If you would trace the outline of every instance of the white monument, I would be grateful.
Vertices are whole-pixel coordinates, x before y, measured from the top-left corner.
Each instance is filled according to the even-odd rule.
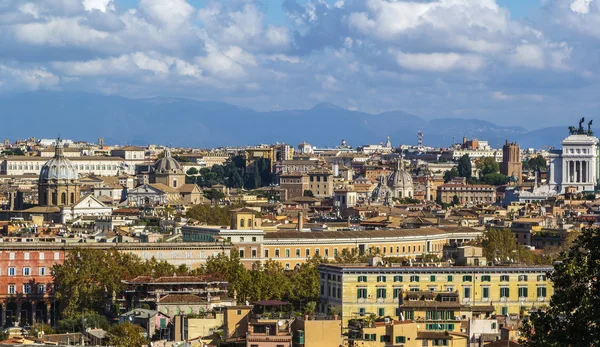
[[[563,195],[569,188],[578,192],[589,191],[594,191],[598,183],[599,175],[599,151],[598,146],[599,140],[593,134],[591,127],[592,121],[588,122],[588,127],[587,131],[583,129],[584,117],[579,121],[579,128],[569,127],[570,135],[562,141],[562,150],[558,150],[551,153],[550,158],[550,171],[549,184],[551,189]]]

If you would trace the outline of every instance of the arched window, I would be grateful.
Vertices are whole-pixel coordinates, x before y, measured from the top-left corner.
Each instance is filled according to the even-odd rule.
[[[62,193],[61,194],[61,203],[62,205],[67,204],[67,200],[66,202],[67,196],[65,192],[64,192]]]
[[[58,193],[54,192],[52,194],[52,205],[57,205],[57,194]]]
[[[71,204],[75,204],[75,194],[73,193],[69,194],[71,195]]]
[[[249,218],[247,221],[247,223],[248,227],[252,227],[252,220]]]
[[[177,181],[175,178],[173,181],[173,187],[176,188],[177,186]]]
[[[246,220],[242,219],[240,221],[240,227],[244,227],[245,225],[245,221]]]

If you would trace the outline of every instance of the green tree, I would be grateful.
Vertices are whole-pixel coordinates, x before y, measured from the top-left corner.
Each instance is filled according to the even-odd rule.
[[[227,280],[229,283],[228,290],[231,297],[235,292],[241,300],[254,299],[251,295],[253,289],[251,286],[251,279],[249,271],[245,268],[240,259],[239,252],[232,250],[229,256],[223,253],[208,259],[204,267],[205,273],[211,275]]]
[[[485,175],[481,178],[480,183],[497,186],[502,185],[508,183],[508,177],[500,173],[490,173]]]
[[[472,170],[472,166],[470,158],[468,154],[464,154],[459,160],[458,162],[457,169],[459,177],[465,177],[466,179],[470,179],[471,177]]]
[[[454,167],[450,170],[445,172],[444,175],[444,182],[447,183],[451,181],[454,178],[459,176],[459,173],[456,167]]]
[[[490,174],[498,173],[499,171],[499,165],[497,161],[496,161],[494,157],[484,157],[477,161],[476,166],[480,171],[481,172],[481,176],[484,176]]]
[[[600,346],[600,316],[597,311],[600,306],[600,284],[599,280],[600,268],[600,235],[598,229],[589,228],[582,231],[580,236],[573,243],[569,249],[561,253],[553,273],[549,274],[549,279],[553,282],[554,292],[548,308],[533,313],[521,329],[522,345],[527,347],[538,346]]]
[[[538,255],[525,247],[517,244],[517,240],[513,232],[509,229],[504,229],[492,228],[485,233],[481,243],[483,250],[483,254],[489,261],[512,262],[530,265],[541,264],[546,264],[551,262],[551,258]]]
[[[314,192],[313,194],[312,190],[304,190],[303,195],[305,197],[314,197]]]
[[[215,189],[211,189],[209,190],[205,190],[203,194],[205,198],[206,198],[212,201],[216,202],[221,200],[224,199],[225,195],[222,191],[219,191]]]
[[[452,201],[452,205],[455,206],[460,205],[460,201],[459,197],[455,194],[453,197]]]
[[[143,328],[137,325],[132,324],[128,322],[112,326],[108,331],[108,345],[123,347],[139,347],[145,345],[147,345],[149,341],[143,336],[144,330]]]
[[[547,168],[547,163],[546,159],[541,156],[537,156],[529,159],[527,163],[527,167],[530,169],[537,170],[546,170]]]
[[[210,205],[195,205],[186,211],[186,216],[196,220],[207,225],[229,225],[230,219],[230,213],[228,207],[222,207]]]

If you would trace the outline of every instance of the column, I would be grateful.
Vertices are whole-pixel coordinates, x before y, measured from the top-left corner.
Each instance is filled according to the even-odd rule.
[[[580,161],[578,159],[575,163],[575,164],[576,182],[579,183],[581,178],[580,175],[581,169],[580,165]]]
[[[51,318],[52,320],[51,308],[52,308],[50,303],[46,303],[46,323],[49,325],[51,325],[52,321]]]
[[[20,325],[21,319],[21,304],[22,303],[18,302],[16,304],[16,309],[15,318],[17,325]]]
[[[586,183],[588,179],[587,170],[587,161],[583,160],[585,161],[582,161],[582,182],[585,183]]]

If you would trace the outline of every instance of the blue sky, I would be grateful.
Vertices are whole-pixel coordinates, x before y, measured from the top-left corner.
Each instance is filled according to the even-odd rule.
[[[518,124],[529,128],[572,123],[571,117],[592,116],[599,108],[600,63],[596,49],[600,43],[600,0],[188,0],[6,0],[0,7],[0,95],[40,90],[83,91],[132,97],[173,96],[224,102],[262,110],[309,108],[320,102],[329,102],[348,109],[372,113],[400,110],[428,119],[453,117],[482,119],[505,125]]]

